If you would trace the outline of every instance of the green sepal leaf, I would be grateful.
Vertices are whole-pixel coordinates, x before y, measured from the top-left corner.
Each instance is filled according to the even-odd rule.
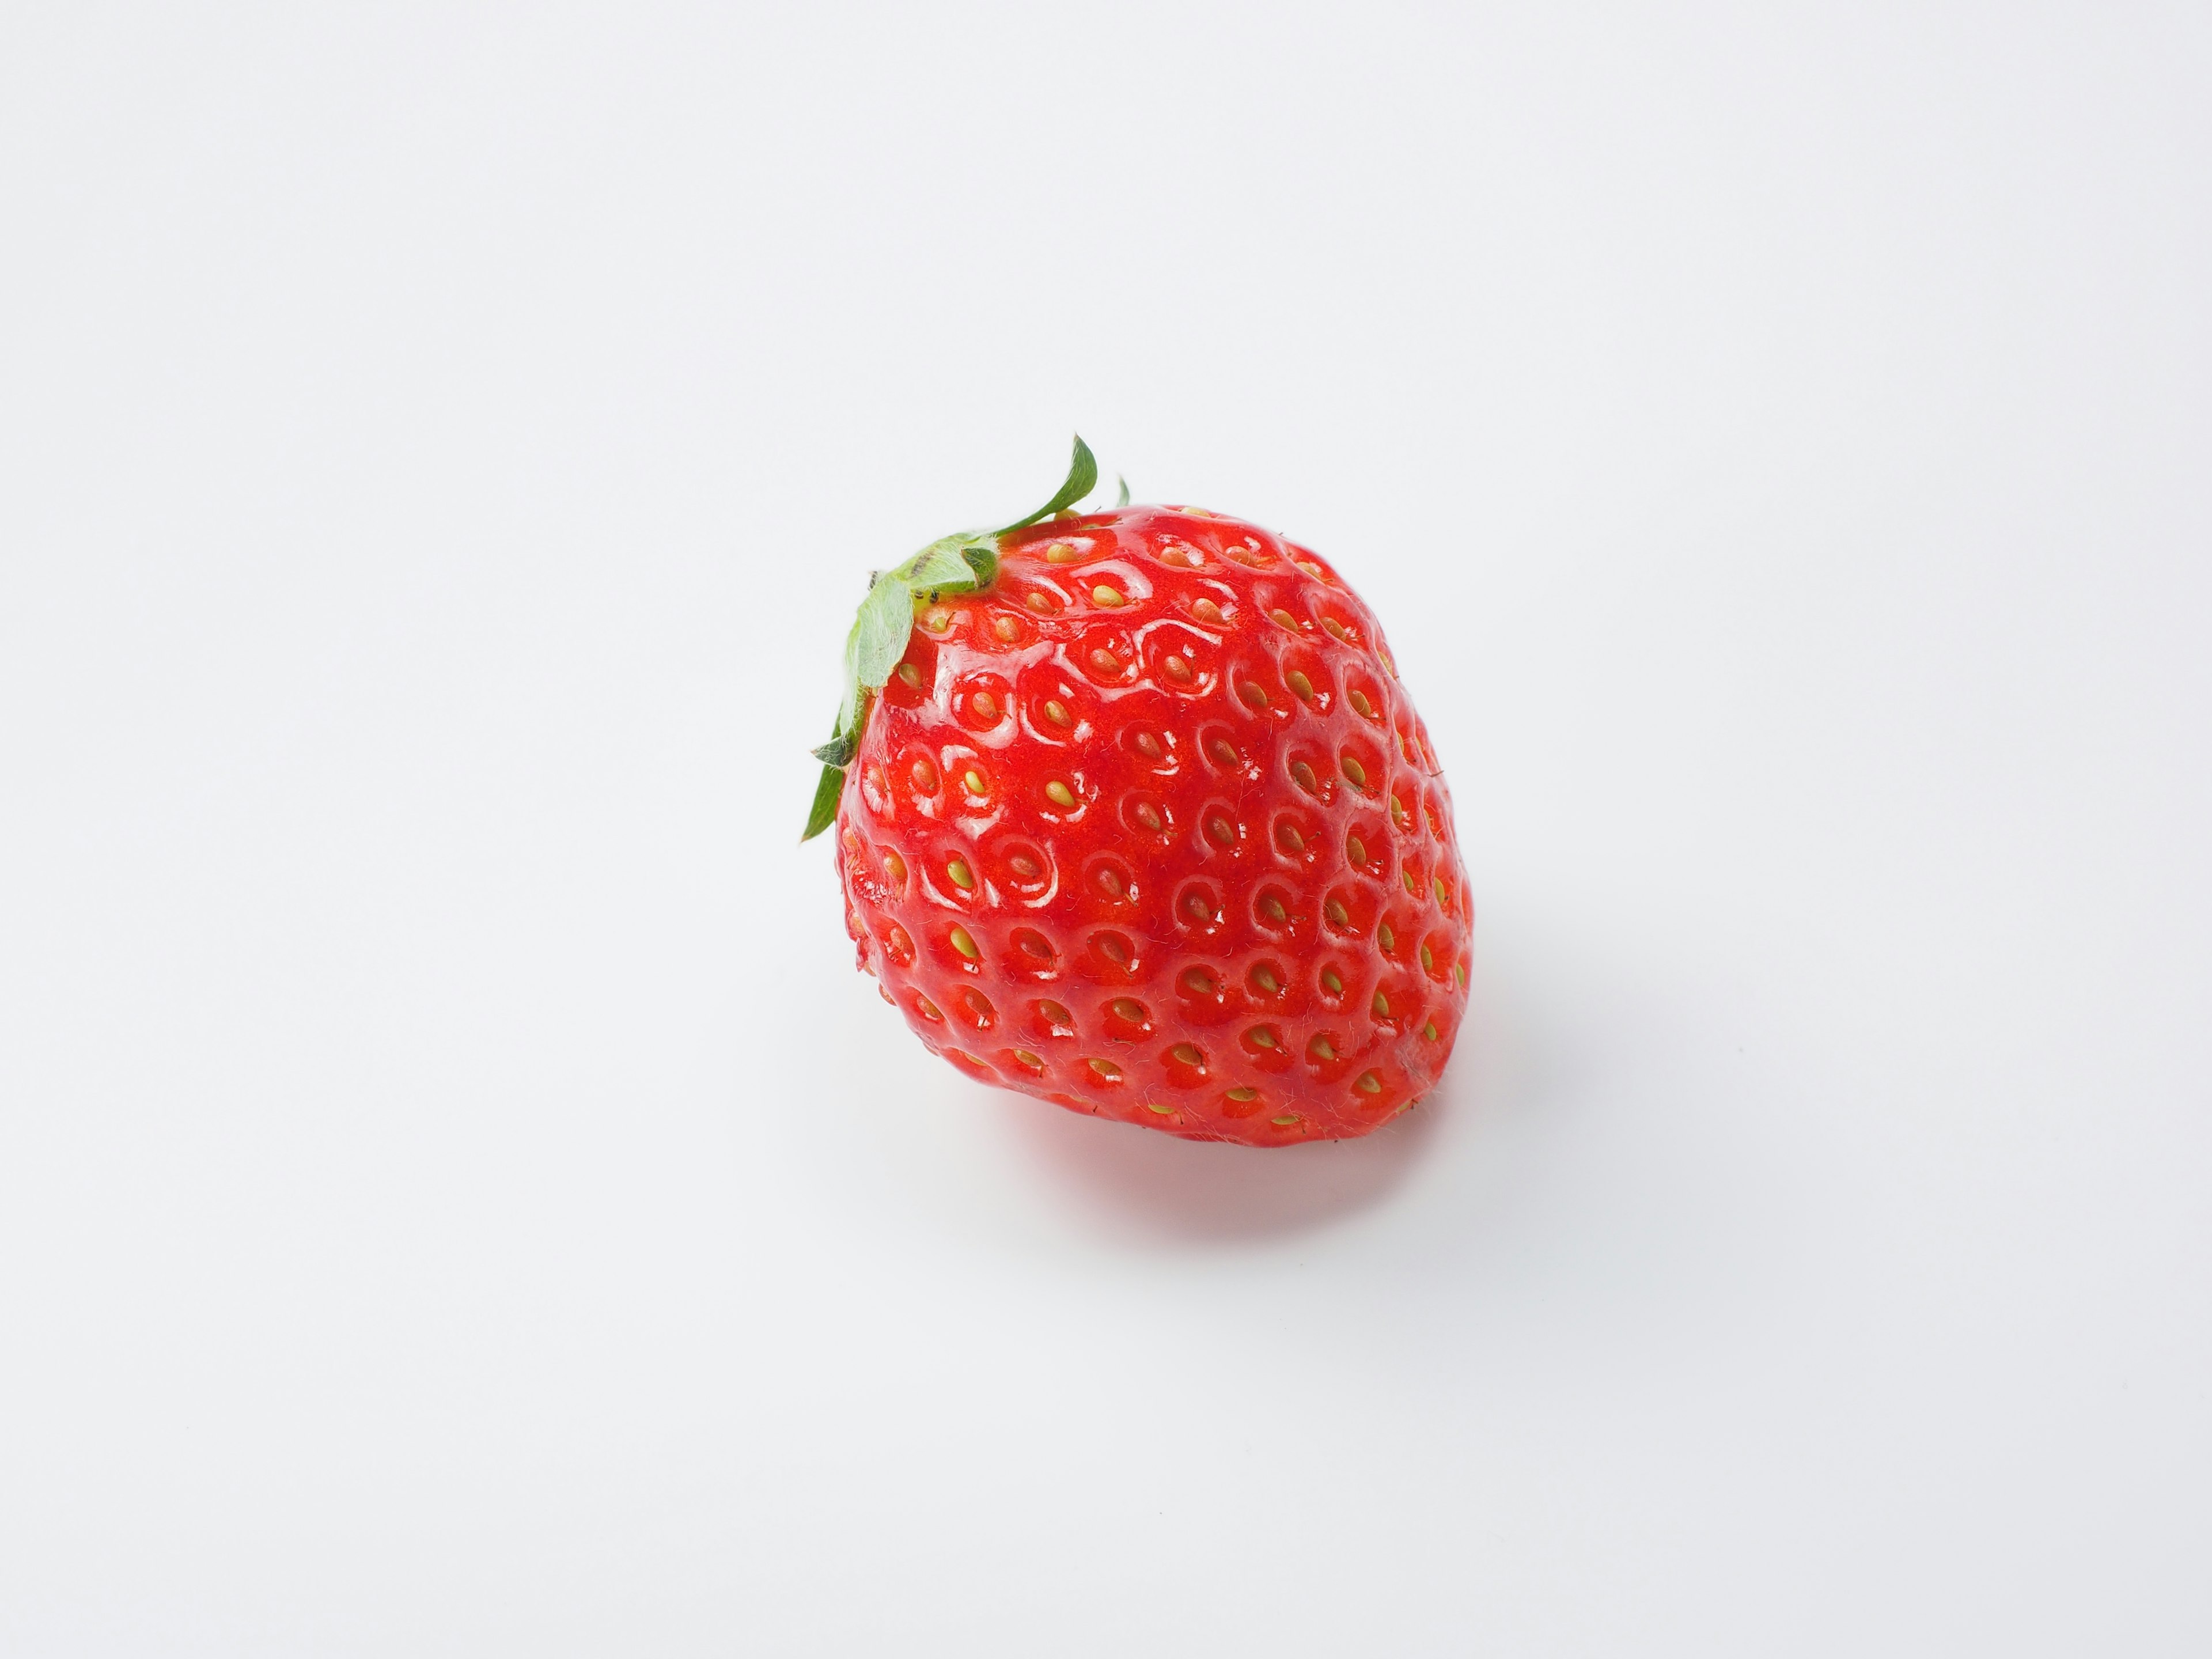
[[[948,592],[965,592],[986,587],[997,574],[999,561],[994,532],[969,532],[944,538],[921,550],[891,573],[905,580],[917,595],[934,596]]]
[[[1125,477],[1117,475],[1118,493],[1115,505],[1117,509],[1128,507],[1131,498],[1131,494]]]
[[[841,732],[828,743],[811,750],[814,757],[830,767],[842,768],[848,765],[857,751],[859,739],[857,732]]]
[[[835,821],[842,795],[845,775],[840,767],[825,765],[820,776],[801,840],[802,843],[817,836]]]
[[[1008,526],[1000,534],[1028,526],[1063,510],[1089,494],[1098,480],[1096,459],[1079,434],[1074,439],[1070,470],[1058,492],[1043,507]]]
[[[857,735],[866,692],[882,688],[905,651],[912,627],[913,592],[903,579],[895,573],[879,577],[861,605],[848,636],[845,656],[845,685],[836,726],[836,736]]]
[[[995,579],[1000,567],[1000,557],[996,546],[991,542],[975,541],[962,545],[959,555],[974,573],[974,584],[977,591],[988,588]]]

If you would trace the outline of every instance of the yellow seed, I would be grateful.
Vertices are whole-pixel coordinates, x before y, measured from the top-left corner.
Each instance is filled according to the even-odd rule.
[[[1163,827],[1164,821],[1157,809],[1149,803],[1139,803],[1134,811],[1134,815],[1142,827],[1148,830],[1157,832]]]
[[[1418,884],[1413,870],[1407,869],[1401,872],[1401,881],[1407,893],[1412,894],[1418,892]]]
[[[1354,688],[1348,693],[1347,701],[1356,712],[1364,718],[1374,719],[1374,709],[1362,690]]]
[[[1287,912],[1281,902],[1272,895],[1262,896],[1260,904],[1261,912],[1271,921],[1279,923],[1287,921]]]
[[[1201,1064],[1203,1056],[1194,1045],[1186,1042],[1176,1045],[1169,1051],[1170,1058],[1181,1064],[1188,1066],[1196,1066]]]
[[[1078,555],[1073,544],[1064,542],[1054,542],[1046,549],[1045,556],[1048,562],[1061,563],[1073,562]]]
[[[1286,851],[1296,853],[1302,850],[1304,843],[1304,838],[1295,825],[1286,822],[1278,825],[1278,840]]]
[[[1194,893],[1185,900],[1185,908],[1188,914],[1201,922],[1211,921],[1212,913],[1206,899],[1199,894]]]
[[[1016,854],[1011,856],[1009,862],[1015,872],[1024,879],[1033,879],[1041,873],[1042,867],[1036,860],[1023,854]]]
[[[1201,598],[1194,603],[1192,609],[1193,616],[1209,625],[1220,625],[1224,620],[1224,614],[1218,605],[1210,599]]]
[[[1216,982],[1210,974],[1200,969],[1194,969],[1186,972],[1182,981],[1184,988],[1197,995],[1212,995],[1216,988]]]
[[[1112,675],[1119,672],[1121,665],[1117,659],[1109,651],[1103,647],[1097,647],[1091,652],[1089,659],[1094,668],[1102,674]]]
[[[1053,1000],[1044,1000],[1038,1005],[1038,1011],[1049,1024],[1058,1027],[1072,1027],[1072,1018],[1065,1006]]]
[[[1273,1126],[1285,1127],[1296,1125],[1302,1120],[1297,1113],[1272,1118],[1270,1121]]]
[[[1247,1086],[1239,1086],[1226,1091],[1226,1098],[1239,1103],[1246,1103],[1257,1098],[1260,1093],[1257,1089]]]
[[[1440,878],[1432,878],[1432,885],[1438,905],[1447,910],[1450,908],[1448,890]]]
[[[1052,953],[1049,945],[1040,935],[1025,932],[1016,936],[1016,943],[1025,954],[1042,959],[1048,958]]]
[[[1331,924],[1340,927],[1348,926],[1350,919],[1347,908],[1340,901],[1331,899],[1326,902],[1324,908],[1326,918]]]
[[[1192,671],[1188,662],[1177,656],[1170,654],[1165,658],[1163,665],[1164,670],[1169,678],[1179,684],[1187,684],[1192,679]]]
[[[1277,1046],[1277,1038],[1272,1030],[1265,1027],[1255,1027],[1247,1033],[1249,1041],[1255,1046],[1266,1049],[1272,1049]]]
[[[1309,1055],[1324,1062],[1334,1060],[1337,1056],[1333,1044],[1326,1036],[1316,1036],[1309,1044]]]
[[[1340,642],[1347,642],[1346,632],[1340,623],[1330,617],[1323,617],[1322,622],[1323,627],[1331,635]]]
[[[981,796],[987,793],[985,781],[979,770],[970,768],[964,772],[963,782],[971,795]]]
[[[1209,821],[1206,832],[1209,839],[1219,845],[1227,846],[1233,839],[1233,828],[1226,818],[1217,816]]]
[[[979,691],[971,698],[971,705],[978,717],[988,721],[995,721],[999,716],[999,708],[994,696],[988,691]]]
[[[1297,624],[1295,619],[1287,611],[1279,607],[1269,611],[1270,618],[1280,626],[1293,632],[1297,631]]]
[[[1261,965],[1253,969],[1251,975],[1255,986],[1264,994],[1271,995],[1277,994],[1280,989],[1280,982],[1273,972],[1267,966]]]
[[[1311,767],[1303,760],[1291,763],[1290,771],[1294,781],[1308,793],[1319,794],[1318,781]]]
[[[1419,955],[1421,963],[1425,970],[1433,972],[1434,966],[1431,948],[1427,943],[1424,942],[1420,948]]]
[[[1032,1052],[1024,1049],[1018,1049],[1014,1052],[1014,1058],[1025,1067],[1033,1071],[1041,1070],[1042,1066],[1042,1058]]]
[[[980,952],[972,938],[964,928],[956,926],[950,932],[950,939],[955,949],[963,957],[970,960],[979,959]]]
[[[923,626],[933,632],[943,632],[950,626],[951,617],[946,612],[938,610],[927,613],[923,619]]]
[[[916,665],[911,663],[901,663],[896,671],[901,681],[909,688],[919,687],[921,681],[921,674]]]
[[[1371,1006],[1371,1014],[1378,1019],[1389,1018],[1390,1011],[1387,998],[1379,989],[1374,997]]]
[[[1322,579],[1324,574],[1322,567],[1310,561],[1300,559],[1292,561],[1299,569],[1316,579]]]
[[[1144,1103],[1147,1110],[1164,1116],[1172,1115],[1175,1109],[1171,1103],[1164,1103],[1147,1101]]]
[[[1357,835],[1347,837],[1346,850],[1349,861],[1355,866],[1364,866],[1367,862],[1367,853],[1364,842]]]
[[[1395,934],[1389,924],[1385,923],[1379,926],[1377,937],[1380,948],[1387,954],[1395,952]]]
[[[1111,1012],[1119,1018],[1130,1023],[1141,1023],[1146,1019],[1147,1012],[1142,1005],[1132,999],[1124,998],[1116,1000],[1109,1005]]]
[[[1117,608],[1125,603],[1125,596],[1116,589],[1108,585],[1101,584],[1094,586],[1091,595],[1094,603],[1106,608]]]
[[[1070,726],[1072,722],[1069,712],[1064,704],[1056,700],[1048,699],[1044,705],[1044,713],[1048,720],[1055,725],[1064,727]]]
[[[1455,964],[1454,975],[1459,986],[1463,988],[1468,981],[1465,964]]]
[[[963,890],[972,889],[975,884],[975,879],[971,870],[965,861],[957,857],[949,861],[946,866],[946,873],[954,884]]]
[[[1365,769],[1356,757],[1347,754],[1341,757],[1341,769],[1346,777],[1357,787],[1364,787],[1366,780]]]
[[[1045,793],[1053,803],[1065,809],[1073,808],[1076,804],[1076,799],[1067,785],[1059,780],[1053,780],[1045,786]]]
[[[1340,995],[1343,989],[1341,977],[1332,969],[1324,969],[1320,975],[1320,981],[1324,989],[1331,995]]]
[[[1126,964],[1128,958],[1127,945],[1119,936],[1109,933],[1095,936],[1094,942],[1100,954],[1118,965]]]
[[[1139,731],[1134,737],[1133,743],[1138,750],[1147,758],[1156,760],[1161,757],[1164,751],[1159,739],[1150,732]]]
[[[1286,677],[1286,681],[1293,694],[1302,701],[1310,702],[1314,696],[1314,689],[1309,678],[1302,671],[1291,670]]]
[[[1401,799],[1394,794],[1391,798],[1393,819],[1401,830],[1406,828],[1410,820],[1410,811]]]
[[[901,856],[895,852],[887,852],[884,856],[884,866],[886,873],[894,884],[902,884],[906,878],[906,866]]]
[[[927,1018],[934,1021],[942,1021],[942,1013],[932,1001],[924,995],[916,997],[916,1009]]]
[[[1240,695],[1246,702],[1255,708],[1265,708],[1267,705],[1268,699],[1263,688],[1255,683],[1247,682],[1241,689]]]
[[[1034,611],[1041,615],[1049,614],[1053,607],[1051,600],[1042,592],[1033,591],[1027,595],[1024,603]]]
[[[1432,1020],[1425,1024],[1422,1034],[1426,1040],[1435,1041],[1438,1035],[1437,1028]]]
[[[1109,867],[1100,871],[1097,879],[1099,887],[1110,897],[1118,898],[1123,896],[1125,890],[1123,882],[1118,872]]]
[[[911,775],[915,787],[924,793],[934,793],[939,785],[939,776],[934,765],[926,760],[919,760],[913,765]]]
[[[1372,1094],[1379,1093],[1382,1086],[1376,1073],[1370,1071],[1362,1074],[1355,1082],[1355,1088],[1364,1093]]]
[[[1101,1078],[1109,1080],[1120,1077],[1120,1067],[1112,1061],[1103,1059],[1091,1059],[1088,1063],[1091,1069]]]
[[[1225,739],[1217,738],[1210,744],[1210,752],[1218,763],[1232,768],[1237,765],[1238,757],[1235,750]]]
[[[994,620],[994,629],[1000,640],[1011,641],[1018,635],[1018,623],[1010,617],[1000,616]]]

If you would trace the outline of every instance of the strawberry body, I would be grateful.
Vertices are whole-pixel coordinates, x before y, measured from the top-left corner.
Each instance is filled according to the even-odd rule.
[[[1075,1109],[1192,1138],[1273,1146],[1367,1133],[1425,1094],[1444,1068],[1466,1008],[1472,908],[1440,769],[1371,613],[1317,556],[1248,523],[1184,509],[1137,507],[1048,521],[1000,537],[999,570],[983,591],[921,600],[904,654],[869,708],[837,802],[836,858],[859,960],[927,1046],[975,1077]]]

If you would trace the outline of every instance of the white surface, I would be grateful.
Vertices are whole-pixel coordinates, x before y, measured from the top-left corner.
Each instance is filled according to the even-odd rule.
[[[1663,22],[1559,9],[361,9],[11,6],[0,33],[0,1653],[27,1655],[2201,1654],[2212,1649],[2212,25],[2192,6],[1710,8]],[[1380,610],[1455,785],[1479,899],[1480,1016],[1434,1109],[1370,1142],[1269,1156],[1147,1138],[976,1089],[927,1058],[852,969],[824,846],[793,847],[863,573],[1048,490],[1075,426],[1140,493],[1251,515],[1324,549]]]

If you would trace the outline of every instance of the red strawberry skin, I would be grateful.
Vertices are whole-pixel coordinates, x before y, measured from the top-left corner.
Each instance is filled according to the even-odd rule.
[[[905,655],[871,708],[838,803],[836,860],[860,961],[927,1045],[973,1077],[1088,1113],[1194,1139],[1267,1146],[1362,1135],[1389,1120],[1433,1086],[1449,1057],[1467,1004],[1472,908],[1443,776],[1371,612],[1318,557],[1252,525],[1194,510],[1141,507],[1043,523],[1003,537],[1000,572],[987,590],[921,603]]]

